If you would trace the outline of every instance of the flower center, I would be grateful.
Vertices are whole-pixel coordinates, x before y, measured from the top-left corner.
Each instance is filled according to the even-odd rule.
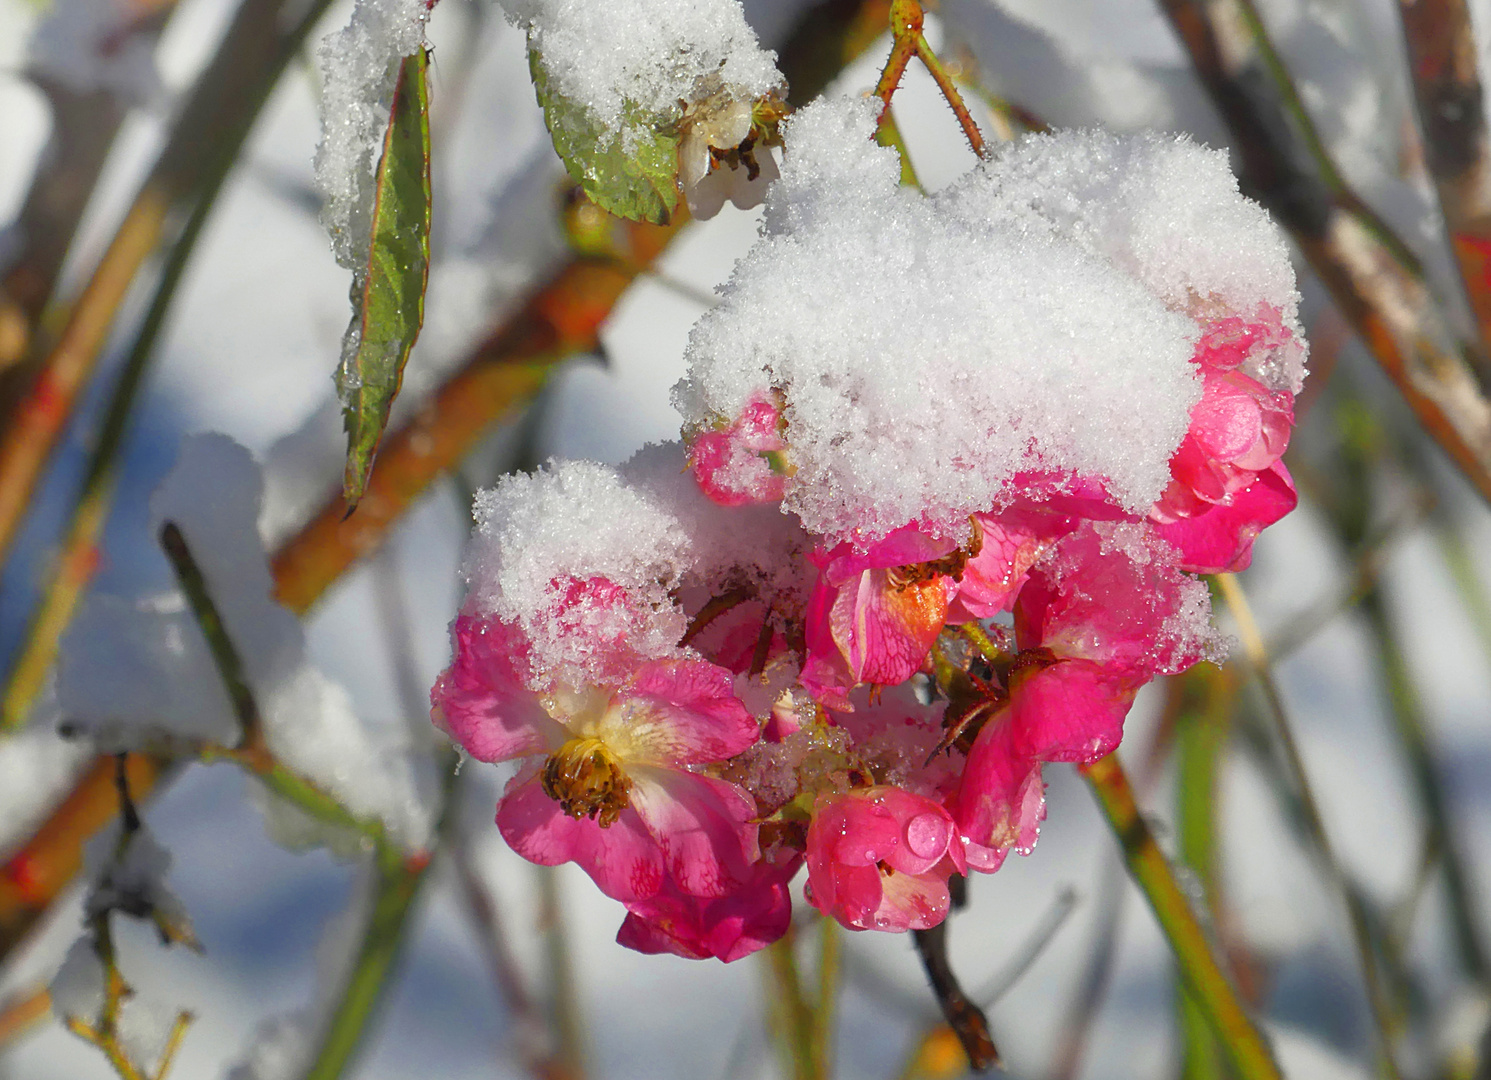
[[[631,783],[614,753],[600,740],[592,738],[573,738],[546,760],[541,776],[543,791],[559,803],[564,812],[575,819],[589,817],[605,828],[613,824],[628,805]]]

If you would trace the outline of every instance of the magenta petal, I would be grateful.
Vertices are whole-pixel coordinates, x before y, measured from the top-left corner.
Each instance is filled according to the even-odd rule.
[[[629,905],[629,913],[616,936],[619,944],[643,953],[670,953],[694,959],[713,957],[728,963],[747,955],[781,938],[791,922],[791,903],[788,884],[800,861],[795,859],[783,867],[758,864],[750,881],[723,897],[709,899],[686,895],[670,883],[649,900]]]
[[[834,638],[859,681],[882,685],[898,685],[920,669],[946,618],[948,604],[956,587],[951,578],[944,575],[900,588],[891,585],[885,570],[870,570],[841,588],[830,615]]]
[[[1124,720],[1134,699],[1135,689],[1127,687],[1095,663],[1083,660],[1068,660],[1016,678],[1005,717],[1010,729],[1011,747],[1016,754],[1043,761],[1092,762],[1114,750],[1122,738]]]
[[[741,789],[725,781],[673,769],[630,765],[632,806],[664,853],[669,873],[682,891],[696,897],[722,896],[748,877],[749,866],[758,856],[754,801]]]
[[[970,753],[953,806],[953,815],[966,842],[968,867],[990,873],[1003,861],[1003,853],[1012,847],[1023,853],[1033,848],[1044,813],[1044,791],[1039,762],[1018,752],[1013,745],[1011,728],[1002,715],[985,723]]]
[[[450,668],[438,678],[431,692],[432,720],[470,754],[483,761],[498,762],[558,748],[568,736],[567,730],[545,712],[525,683],[528,661],[528,644],[519,630],[498,621],[462,615],[452,625],[454,655]]]
[[[1040,550],[1038,538],[1028,530],[1006,527],[991,516],[979,515],[982,532],[982,544],[978,555],[968,561],[958,585],[956,601],[949,613],[949,621],[961,623],[970,619],[985,619],[1010,610]]]
[[[1230,572],[1246,569],[1250,563],[1252,543],[1261,531],[1293,510],[1298,502],[1292,479],[1282,461],[1277,461],[1266,471],[1259,473],[1250,486],[1232,496],[1230,502],[1211,505],[1196,515],[1156,525],[1157,533],[1180,552],[1182,569],[1202,573]]]
[[[624,903],[644,900],[657,892],[664,880],[664,853],[634,810],[625,810],[613,824],[604,828],[591,818],[571,819],[543,790],[536,776],[514,781],[498,805],[496,823],[505,840],[518,854],[532,862],[550,866],[572,861],[581,867],[605,894]]]
[[[883,931],[894,932],[929,929],[941,923],[946,917],[950,908],[950,895],[947,883],[948,869],[945,865],[942,873],[929,872],[918,874],[899,873],[881,877],[881,902],[871,917],[869,926]]]
[[[704,763],[722,760],[743,751],[759,739],[760,726],[733,692],[733,676],[727,669],[704,661],[654,661],[643,665],[622,693],[629,702],[622,721],[626,726],[625,739],[639,759],[666,765]]]
[[[805,657],[800,679],[802,686],[819,702],[829,707],[851,711],[848,693],[857,681],[834,637],[831,621],[832,610],[839,591],[828,585],[821,574],[810,597],[805,617]]]

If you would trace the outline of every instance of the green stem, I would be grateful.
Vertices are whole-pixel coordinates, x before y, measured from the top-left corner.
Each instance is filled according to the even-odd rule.
[[[828,1063],[833,1060],[833,1036],[839,985],[839,966],[840,934],[836,921],[826,917],[819,920],[820,943],[818,973],[818,995],[813,1017],[813,1041],[820,1060],[824,1063],[824,1076],[828,1074]]]
[[[1217,784],[1232,721],[1231,694],[1224,675],[1210,666],[1182,675],[1182,690],[1190,699],[1177,724],[1177,837],[1180,858],[1199,878],[1214,925],[1218,914]],[[1222,1080],[1224,1074],[1217,1040],[1192,996],[1183,989],[1176,999],[1182,1040],[1182,1075],[1185,1080]]]
[[[559,886],[558,870],[554,867],[538,866],[540,920],[544,929],[544,944],[550,980],[552,1023],[558,1044],[555,1055],[562,1076],[570,1080],[577,1080],[586,1074],[586,1037]]]
[[[252,737],[260,727],[260,715],[252,692],[247,683],[241,658],[229,635],[221,614],[211,596],[204,576],[191,551],[180,528],[175,522],[167,521],[162,525],[160,542],[207,642],[212,656],[240,724],[245,739]]]
[[[1240,638],[1273,724],[1273,732],[1293,786],[1299,820],[1329,882],[1337,891],[1345,907],[1373,1022],[1377,1046],[1377,1071],[1387,1080],[1397,1080],[1401,1076],[1392,1052],[1393,1012],[1380,974],[1371,929],[1372,918],[1363,895],[1352,884],[1338,858],[1311,787],[1283,699],[1272,673],[1265,645],[1242,588],[1233,574],[1219,574],[1215,578],[1238,625]]]
[[[353,1060],[387,988],[389,977],[402,949],[409,916],[430,861],[426,857],[407,859],[396,849],[384,843],[375,853],[375,879],[372,910],[350,973],[338,1003],[323,1032],[317,1052],[304,1074],[304,1080],[337,1080]]]
[[[1184,985],[1211,1026],[1241,1080],[1282,1080],[1282,1075],[1267,1043],[1253,1022],[1217,958],[1206,935],[1174,873],[1138,809],[1129,782],[1116,756],[1111,754],[1081,769],[1119,843],[1131,875],[1146,897],[1173,952]]]
[[[765,950],[771,977],[768,990],[768,1008],[774,1034],[783,1053],[784,1062],[794,1080],[826,1080],[828,1073],[822,1053],[823,1048],[816,1039],[817,1027],[814,1010],[803,990],[795,949],[795,931],[790,931]]]
[[[1474,890],[1470,887],[1450,813],[1446,805],[1431,744],[1428,727],[1407,660],[1387,612],[1380,592],[1374,589],[1365,596],[1363,606],[1378,646],[1395,729],[1421,806],[1428,821],[1428,849],[1437,852],[1444,876],[1457,954],[1467,973],[1484,987],[1491,981],[1491,969],[1480,929],[1481,917]]]

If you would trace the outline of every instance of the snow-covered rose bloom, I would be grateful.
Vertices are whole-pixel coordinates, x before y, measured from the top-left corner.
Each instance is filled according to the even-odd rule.
[[[435,689],[436,720],[477,758],[522,762],[496,815],[507,842],[534,862],[575,861],[627,909],[618,940],[636,950],[732,961],[778,938],[790,924],[793,874],[805,865],[807,902],[849,928],[900,931],[932,927],[947,916],[951,875],[995,872],[1011,852],[1031,853],[1045,815],[1044,767],[1092,762],[1116,749],[1140,688],[1219,653],[1203,572],[1244,566],[1257,532],[1294,506],[1294,487],[1283,464],[1303,362],[1288,251],[1259,209],[1240,197],[1223,157],[1184,142],[1074,133],[1018,141],[931,198],[902,188],[895,152],[874,144],[875,105],[850,101],[813,104],[787,122],[781,178],[770,186],[761,237],[690,336],[688,377],[675,389],[687,446],[649,448],[620,470],[571,462],[505,481],[480,498],[468,603],[455,628],[456,658]],[[722,93],[693,113],[682,153],[686,184],[708,182],[747,140],[745,98]]]
[[[736,786],[688,768],[732,757],[758,739],[759,726],[731,691],[731,673],[702,661],[655,661],[643,664],[622,686],[557,689],[540,697],[528,692],[517,676],[525,645],[508,627],[462,616],[454,626],[455,659],[431,692],[436,721],[472,755],[486,761],[527,760],[498,805],[497,824],[510,845],[527,859],[547,865],[576,861],[608,895],[625,902],[648,899],[663,888],[665,877],[689,896],[717,897],[746,879],[757,854],[752,800]]]

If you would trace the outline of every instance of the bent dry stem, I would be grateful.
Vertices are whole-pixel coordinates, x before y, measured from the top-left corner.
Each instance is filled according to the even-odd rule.
[[[1284,1080],[1271,1049],[1248,1013],[1236,989],[1223,968],[1189,900],[1139,810],[1125,772],[1114,753],[1080,769],[1119,842],[1129,873],[1146,897],[1175,958],[1179,974],[1196,1005],[1214,1031],[1223,1050],[1241,1080]]]

